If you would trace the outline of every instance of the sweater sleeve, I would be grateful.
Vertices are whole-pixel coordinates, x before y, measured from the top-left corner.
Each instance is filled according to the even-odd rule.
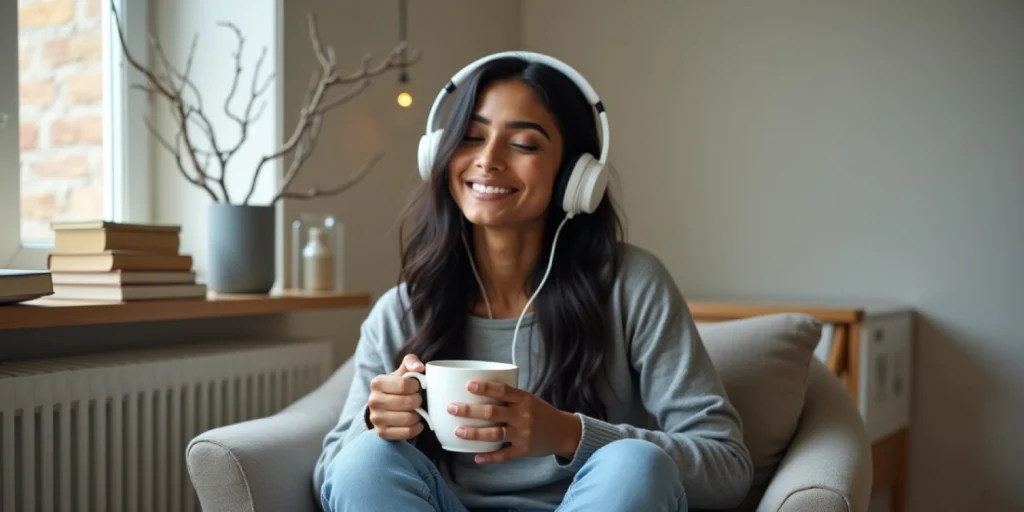
[[[337,423],[325,436],[321,453],[316,463],[314,473],[314,486],[318,493],[328,466],[347,444],[363,433],[369,430],[367,404],[370,392],[370,382],[375,376],[392,371],[384,341],[382,310],[385,305],[382,300],[367,317],[361,326],[360,335],[353,357],[355,366],[353,379]]]
[[[560,462],[573,472],[578,471],[596,450],[614,440],[632,438],[647,440],[661,447],[673,459],[682,479],[690,505],[696,508],[719,508],[737,506],[748,492],[753,476],[753,464],[749,453],[742,441],[742,427],[738,413],[729,402],[724,387],[700,338],[687,306],[668,272],[653,255],[643,254],[629,266],[622,298],[624,335],[635,376],[635,384],[645,407],[657,420],[658,429],[646,429],[626,424],[614,424],[581,414],[582,437],[572,460]]]

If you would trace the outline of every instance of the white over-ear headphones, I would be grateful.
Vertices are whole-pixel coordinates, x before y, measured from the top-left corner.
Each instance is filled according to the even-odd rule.
[[[426,126],[426,133],[421,138],[418,149],[418,165],[420,174],[423,180],[429,180],[443,131],[438,125],[440,111],[447,97],[451,95],[465,78],[482,64],[495,59],[507,57],[517,57],[528,61],[547,65],[559,71],[574,82],[597,112],[600,119],[602,132],[601,139],[602,147],[600,157],[596,158],[588,153],[584,153],[574,162],[562,200],[563,210],[571,217],[579,213],[594,213],[606,191],[608,180],[608,174],[605,168],[609,145],[609,129],[607,115],[600,99],[588,82],[575,70],[563,62],[552,57],[538,53],[521,51],[509,51],[494,54],[481,58],[469,64],[453,76],[449,82],[439,93],[430,111]]]

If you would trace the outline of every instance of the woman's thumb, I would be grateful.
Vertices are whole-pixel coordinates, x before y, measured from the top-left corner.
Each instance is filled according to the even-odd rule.
[[[403,363],[401,368],[399,368],[401,374],[411,371],[414,372],[421,372],[424,370],[424,366],[420,359],[414,354],[407,354],[403,359]]]

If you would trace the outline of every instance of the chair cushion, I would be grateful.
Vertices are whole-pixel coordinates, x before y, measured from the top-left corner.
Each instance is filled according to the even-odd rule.
[[[753,486],[760,486],[770,481],[795,432],[804,403],[811,359],[821,335],[822,324],[809,314],[781,313],[715,323],[699,323],[698,330],[722,380],[731,403],[737,408],[743,424],[744,440],[749,450],[755,467]]]

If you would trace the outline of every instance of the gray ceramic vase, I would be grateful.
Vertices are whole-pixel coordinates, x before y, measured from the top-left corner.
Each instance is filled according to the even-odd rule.
[[[254,206],[213,203],[208,210],[208,274],[207,285],[210,290],[219,293],[269,293],[275,281],[275,207],[271,206]]]

